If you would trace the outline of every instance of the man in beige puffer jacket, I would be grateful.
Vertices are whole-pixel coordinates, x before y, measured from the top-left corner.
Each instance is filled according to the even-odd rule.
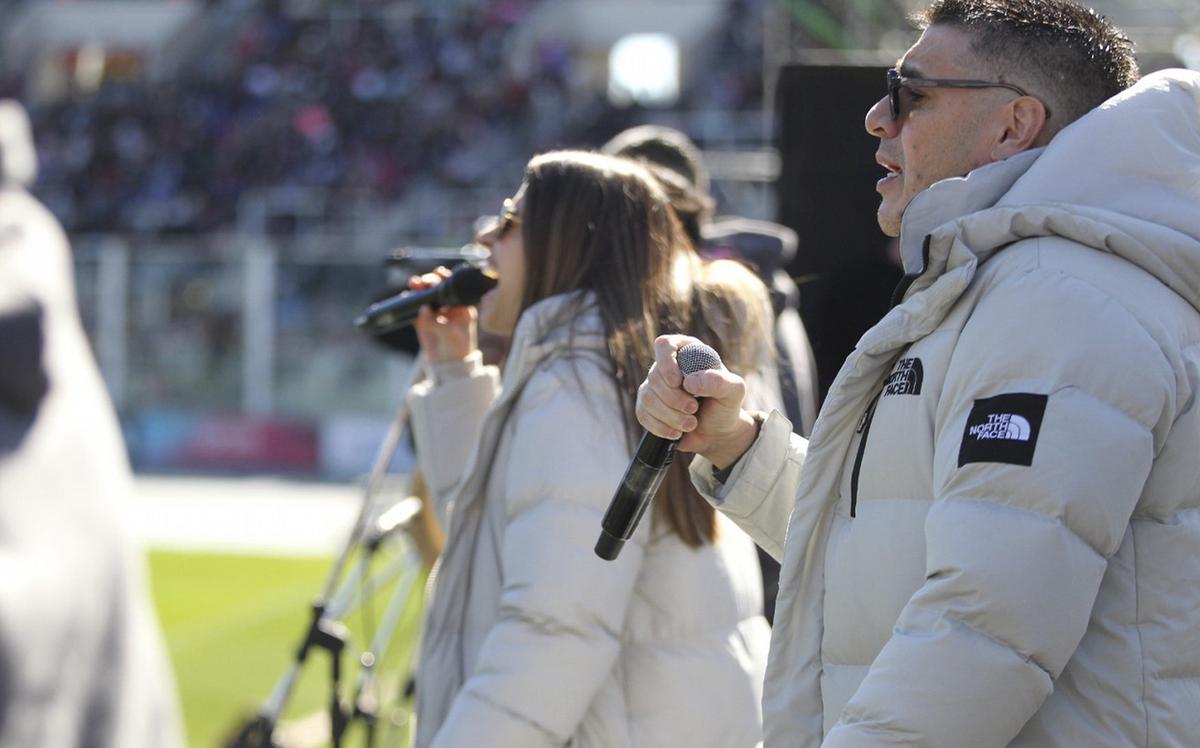
[[[907,276],[891,312],[863,337],[834,382],[808,443],[792,434],[786,419],[740,411],[741,381],[725,372],[703,372],[682,380],[672,355],[684,337],[659,338],[658,360],[639,393],[638,417],[647,428],[705,456],[693,463],[693,479],[716,504],[782,561],[780,592],[764,694],[766,746],[1104,747],[1200,745],[1200,275],[1200,75],[1183,70],[1158,73],[1121,92],[1137,76],[1128,42],[1098,17],[1059,0],[939,0],[928,12],[924,34],[889,76],[889,93],[867,115],[867,128],[880,139],[880,227],[900,237]]]

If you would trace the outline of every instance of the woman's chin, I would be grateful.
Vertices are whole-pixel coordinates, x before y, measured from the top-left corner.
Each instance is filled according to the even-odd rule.
[[[477,320],[479,329],[490,334],[509,337],[513,334],[520,314],[505,306],[497,288],[493,289],[483,296],[477,306]]]
[[[511,331],[502,329],[498,329],[503,326],[498,325],[490,305],[481,304],[478,309],[478,326],[481,331],[489,334],[498,335],[508,335]]]

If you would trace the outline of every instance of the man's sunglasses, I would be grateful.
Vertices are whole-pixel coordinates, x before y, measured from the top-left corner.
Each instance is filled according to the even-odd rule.
[[[887,70],[887,90],[892,120],[898,120],[902,112],[901,99],[901,90],[905,88],[912,89],[941,87],[979,89],[988,88],[1004,88],[1015,92],[1022,96],[1029,96],[1028,92],[1015,85],[1001,82],[954,79],[941,79],[908,77],[902,76],[896,68]],[[1046,117],[1050,116],[1049,108],[1045,107]]]
[[[502,202],[502,207],[497,217],[497,222],[495,226],[495,234],[497,239],[503,237],[508,231],[512,227],[520,224],[522,219],[515,209],[513,199],[507,198]]]

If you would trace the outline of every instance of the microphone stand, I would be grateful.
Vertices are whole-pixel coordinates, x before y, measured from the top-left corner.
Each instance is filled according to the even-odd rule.
[[[383,699],[371,693],[376,684],[376,668],[379,662],[383,661],[395,630],[407,605],[409,595],[416,580],[420,563],[419,555],[413,545],[409,542],[403,562],[402,575],[378,630],[360,658],[361,666],[352,701],[354,717],[362,718],[366,731],[366,747],[372,748],[375,744],[378,708]]]
[[[341,700],[341,654],[349,638],[348,630],[339,620],[351,607],[355,594],[352,580],[347,580],[338,588],[349,558],[361,545],[358,577],[362,594],[366,593],[366,571],[383,537],[368,537],[375,501],[387,473],[387,469],[407,430],[410,413],[406,400],[402,400],[386,435],[377,452],[363,491],[363,497],[355,523],[334,563],[321,593],[312,604],[310,621],[294,659],[282,675],[257,716],[250,721],[230,744],[228,748],[279,748],[273,740],[274,731],[312,648],[319,648],[329,653],[331,659],[330,682],[330,721],[334,748],[341,748],[341,738],[353,717],[362,716],[368,725],[368,740],[373,740],[375,716],[373,710],[359,708],[358,703],[368,685],[374,681],[374,668],[380,658],[373,653],[386,651],[385,633],[389,636],[398,622],[419,567],[417,554],[410,544],[404,556],[404,578],[393,596],[385,620],[362,658],[364,674],[360,674],[352,708],[344,707]],[[418,353],[402,391],[407,393],[424,372],[424,355]]]

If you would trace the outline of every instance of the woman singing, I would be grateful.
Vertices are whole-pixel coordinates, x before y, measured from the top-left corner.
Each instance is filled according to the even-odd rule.
[[[460,748],[562,746],[577,748],[753,746],[761,740],[759,699],[769,631],[762,613],[761,585],[753,544],[693,492],[681,454],[646,518],[615,562],[601,561],[593,552],[601,520],[641,433],[632,414],[637,387],[653,358],[652,340],[661,332],[702,330],[717,335],[739,328],[727,319],[704,321],[714,268],[697,275],[697,261],[659,187],[641,165],[584,152],[556,152],[533,158],[519,189],[491,228],[477,238],[489,248],[500,282],[475,308],[422,309],[416,328],[428,362],[428,378],[409,392],[419,461],[447,534],[445,549],[429,585],[417,688],[416,745]],[[480,362],[476,323],[485,331],[512,337],[502,372]],[[766,340],[769,318],[744,321],[736,346],[710,340],[734,369],[747,340]],[[446,272],[411,279],[414,290],[438,282]],[[756,299],[737,309],[763,308]]]

